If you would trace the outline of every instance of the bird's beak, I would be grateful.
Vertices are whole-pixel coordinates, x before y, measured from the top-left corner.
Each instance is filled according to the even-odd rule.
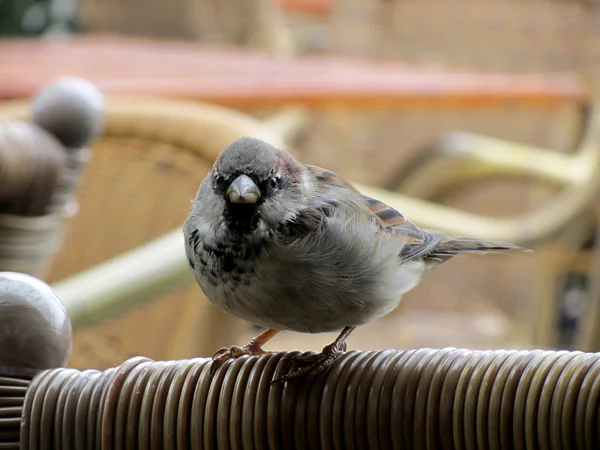
[[[250,177],[246,175],[240,175],[231,183],[226,192],[228,198],[231,203],[240,204],[255,204],[261,196],[260,190]]]

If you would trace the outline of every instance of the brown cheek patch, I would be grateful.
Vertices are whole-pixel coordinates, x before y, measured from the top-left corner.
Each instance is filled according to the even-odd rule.
[[[292,156],[282,150],[277,153],[277,166],[282,178],[290,180],[296,183],[301,183],[301,174],[300,165]]]

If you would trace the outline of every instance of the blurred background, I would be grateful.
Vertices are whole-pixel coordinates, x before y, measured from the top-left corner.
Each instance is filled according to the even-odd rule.
[[[507,240],[536,250],[528,254],[457,257],[426,276],[391,315],[356,331],[348,341],[349,348],[365,349],[430,347],[509,348],[555,348],[597,351],[600,346],[600,244],[597,240],[600,157],[595,101],[600,69],[600,4],[594,1],[552,0],[229,0],[129,0],[0,0],[0,161],[0,270],[26,271],[51,282],[71,313],[76,333],[71,366],[105,368],[138,353],[155,359],[207,356],[222,345],[243,344],[261,330],[217,311],[203,296],[187,269],[178,228],[188,215],[189,202],[220,149],[241,135],[251,134],[288,149],[303,162],[330,168],[387,201],[419,225],[460,235]],[[274,338],[268,349],[320,349],[335,336],[285,333]],[[40,201],[42,193],[64,188],[69,192]],[[69,134],[81,129],[86,138],[69,140]]]

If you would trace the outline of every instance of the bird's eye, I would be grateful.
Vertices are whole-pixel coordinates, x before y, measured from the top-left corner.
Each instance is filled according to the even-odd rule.
[[[276,189],[280,188],[281,184],[281,178],[280,176],[276,176],[272,178],[270,183],[272,188],[275,189]]]
[[[215,186],[220,187],[218,186],[223,186],[225,182],[225,178],[222,176],[218,174],[214,176],[214,180]]]

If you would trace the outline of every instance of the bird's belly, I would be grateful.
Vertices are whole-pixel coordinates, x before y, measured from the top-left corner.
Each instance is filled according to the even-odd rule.
[[[329,332],[339,330],[346,326],[357,326],[366,324],[392,311],[398,304],[402,295],[418,283],[425,267],[422,262],[410,262],[399,265],[393,260],[369,261],[362,258],[343,258],[337,263],[335,259],[297,258],[295,254],[290,255],[286,248],[270,248],[249,258],[230,258],[231,262],[227,264],[212,255],[200,255],[199,261],[204,262],[195,273],[198,282],[209,300],[228,313],[255,324],[276,329],[310,333]]]
[[[346,326],[356,326],[368,323],[389,312],[396,307],[400,299],[399,295],[389,299],[381,299],[372,292],[324,286],[322,279],[303,280],[296,283],[292,281],[286,282],[282,278],[293,281],[293,277],[257,277],[240,280],[228,279],[217,285],[205,289],[208,298],[219,307],[228,313],[263,327],[309,333],[331,332],[340,330]]]

